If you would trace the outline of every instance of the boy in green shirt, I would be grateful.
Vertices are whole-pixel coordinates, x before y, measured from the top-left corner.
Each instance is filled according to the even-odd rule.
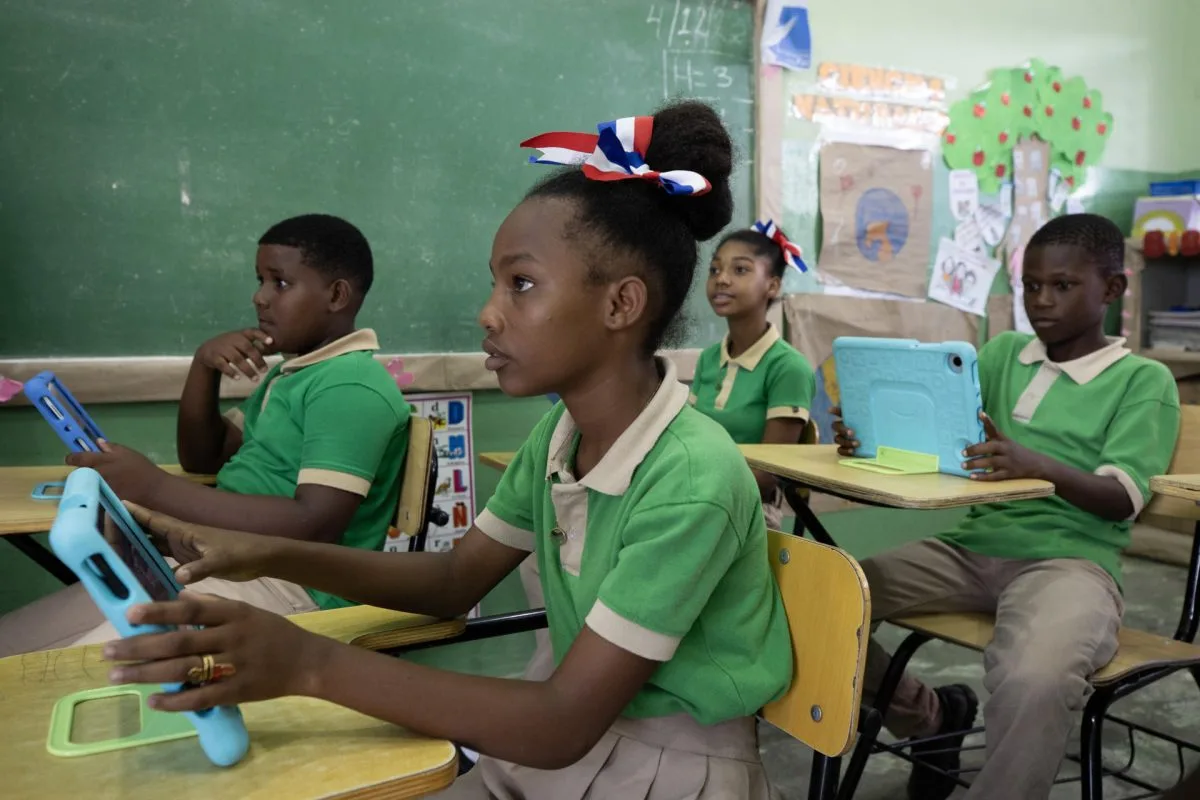
[[[1054,483],[1055,495],[1044,499],[976,506],[950,531],[864,561],[876,620],[922,612],[995,611],[995,636],[985,652],[987,759],[966,796],[972,800],[1047,797],[1089,688],[1088,677],[1114,656],[1123,612],[1119,553],[1129,542],[1130,524],[1150,497],[1149,478],[1167,471],[1179,430],[1179,399],[1173,376],[1164,365],[1129,353],[1121,339],[1107,339],[1102,331],[1107,306],[1123,295],[1128,282],[1123,271],[1124,239],[1115,225],[1100,216],[1081,214],[1057,217],[1036,233],[1024,251],[1024,307],[1037,336],[1005,332],[980,349],[979,368],[988,441],[965,450],[965,464],[988,471],[971,475],[980,482],[1034,477]],[[896,736],[928,736],[968,730],[974,723],[978,701],[968,686],[954,685],[931,689],[905,674],[886,715],[886,725]],[[954,782],[917,764],[909,781],[909,798],[940,800],[953,792]],[[944,769],[958,768],[958,753],[939,752],[962,744],[960,736],[913,749],[922,760]],[[872,642],[864,687],[868,699],[882,680],[889,657]],[[857,446],[853,433],[837,423],[838,443],[847,455]]]
[[[371,355],[379,347],[373,330],[355,328],[355,318],[373,279],[373,259],[368,242],[352,224],[336,217],[315,214],[288,219],[272,227],[260,240],[255,265],[259,286],[253,297],[258,327],[219,335],[197,349],[181,398],[177,434],[180,463],[190,472],[217,474],[216,489],[165,473],[136,451],[106,442],[101,453],[72,454],[68,464],[96,468],[120,497],[199,524],[233,526],[256,533],[380,550],[397,506],[402,468],[407,446],[410,409],[392,377]],[[116,636],[81,586],[72,586],[0,619],[0,655],[104,640]],[[243,584],[213,580],[203,590],[285,614],[349,605],[348,600],[267,578]],[[223,417],[218,406],[221,375],[260,384],[240,407]],[[263,356],[279,352],[294,354],[269,369]]]

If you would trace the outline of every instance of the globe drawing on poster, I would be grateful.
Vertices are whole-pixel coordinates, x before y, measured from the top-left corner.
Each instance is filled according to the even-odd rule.
[[[472,525],[475,516],[471,398],[470,393],[458,394],[429,393],[405,395],[414,409],[414,416],[427,418],[433,423],[435,456],[438,464],[437,480],[434,489],[433,505],[446,514],[448,524],[441,526],[429,525],[425,547],[427,551],[442,552],[450,550]],[[384,551],[409,551],[409,536],[389,536],[384,547]]]

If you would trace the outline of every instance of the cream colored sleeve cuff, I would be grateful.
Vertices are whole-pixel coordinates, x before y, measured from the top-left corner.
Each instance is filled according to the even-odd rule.
[[[640,657],[661,662],[669,661],[673,656],[681,640],[680,637],[669,636],[652,631],[626,619],[610,609],[601,601],[597,600],[586,618],[585,623],[596,633],[611,643]]]
[[[239,407],[231,409],[223,415],[226,420],[230,422],[236,429],[240,431],[244,430],[244,413]]]
[[[297,485],[320,485],[341,490],[364,497],[368,495],[372,482],[358,476],[332,470],[313,468],[300,469],[297,480]]]
[[[532,531],[528,531],[518,528],[507,523],[485,508],[476,518],[474,526],[486,535],[500,543],[516,549],[531,552],[535,550],[535,535]]]
[[[794,406],[780,406],[768,409],[766,415],[766,419],[800,419],[806,422],[809,418],[809,412],[806,408]]]
[[[1127,520],[1135,520],[1145,506],[1145,499],[1134,480],[1124,471],[1117,467],[1110,465],[1104,465],[1095,470],[1094,474],[1116,478],[1128,495],[1131,501],[1133,510]]]

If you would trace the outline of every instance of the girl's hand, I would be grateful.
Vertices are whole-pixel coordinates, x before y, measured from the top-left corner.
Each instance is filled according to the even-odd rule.
[[[210,577],[236,581],[249,581],[264,575],[266,566],[270,563],[272,547],[277,544],[273,538],[244,532],[232,531],[185,522],[131,503],[125,503],[134,518],[151,537],[159,551],[174,558],[182,565],[176,571],[177,580],[186,585]]]
[[[136,624],[205,627],[134,636],[107,643],[103,654],[108,661],[133,662],[116,666],[108,673],[111,684],[189,683],[189,672],[203,666],[203,656],[212,656],[218,677],[210,682],[177,692],[156,694],[149,698],[149,706],[162,711],[191,711],[291,695],[315,695],[322,662],[333,641],[307,632],[284,618],[244,603],[193,592],[185,592],[175,601],[138,605],[129,610],[127,619]]]
[[[980,417],[984,425],[988,441],[970,446],[963,453],[968,460],[963,463],[963,469],[984,469],[988,472],[972,472],[969,478],[981,481],[994,481],[1025,478],[1045,478],[1047,458],[1041,454],[1014,442],[1001,434],[987,415],[981,412]]]
[[[845,457],[854,457],[860,444],[854,437],[854,432],[846,427],[841,418],[841,411],[840,406],[835,406],[830,409],[833,418],[833,428],[835,435],[835,442],[838,446],[838,454]]]

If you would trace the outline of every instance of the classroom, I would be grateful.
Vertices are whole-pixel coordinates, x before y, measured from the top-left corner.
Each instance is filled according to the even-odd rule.
[[[154,3],[149,0],[0,0],[0,271],[9,301],[0,317],[0,701],[10,797],[189,797],[814,798],[1200,798],[1200,174],[1192,37],[1200,6],[1188,0],[1017,0],[992,8],[945,0],[562,0]]]

